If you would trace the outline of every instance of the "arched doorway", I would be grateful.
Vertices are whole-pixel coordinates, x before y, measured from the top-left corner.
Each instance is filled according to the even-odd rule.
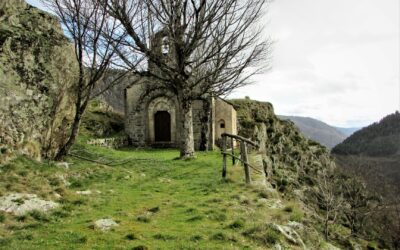
[[[171,117],[168,111],[157,111],[154,115],[154,128],[155,142],[171,142]]]

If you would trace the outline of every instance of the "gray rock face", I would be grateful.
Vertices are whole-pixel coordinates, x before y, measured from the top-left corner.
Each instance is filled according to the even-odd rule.
[[[16,214],[14,215],[23,215],[29,212],[36,210],[42,212],[46,212],[53,209],[58,207],[60,205],[57,203],[52,201],[48,201],[40,199],[34,194],[30,194],[14,193],[6,196],[0,197],[0,211]]]
[[[101,219],[99,220],[98,220],[94,223],[95,227],[101,230],[102,231],[107,231],[119,225],[113,220],[111,219]]]
[[[52,157],[57,152],[58,148],[66,139],[70,124],[73,117],[74,105],[73,86],[75,82],[74,77],[77,68],[72,46],[64,36],[58,21],[53,17],[44,12],[30,6],[21,1],[7,1],[1,1],[0,8],[0,138],[0,163],[4,162],[4,158],[9,158],[7,153],[14,151],[28,155],[39,160],[43,157]]]
[[[301,246],[303,249],[307,249],[304,243],[298,233],[292,228],[288,226],[284,226],[275,224],[271,225],[284,236],[290,243]]]

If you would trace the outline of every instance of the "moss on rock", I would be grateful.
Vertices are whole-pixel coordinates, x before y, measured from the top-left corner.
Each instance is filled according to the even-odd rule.
[[[65,37],[56,18],[38,9],[28,5],[24,1],[7,0],[0,2],[0,136],[0,148],[7,148],[8,152],[18,150],[35,158],[46,157],[53,157],[60,145],[65,141],[73,115],[74,107],[74,96],[72,96],[77,68],[72,46]],[[38,145],[38,149],[32,150],[32,145]],[[2,159],[0,154],[0,164]]]
[[[333,163],[328,151],[325,147],[315,142],[304,137],[295,126],[293,122],[286,120],[280,120],[274,113],[272,104],[265,102],[261,102],[248,99],[238,99],[230,101],[236,106],[239,125],[239,134],[258,142],[264,154],[264,160],[267,164],[269,169],[273,172],[273,183],[279,190],[284,191],[291,187],[299,187],[303,184],[313,184],[313,178],[322,167],[329,166]]]

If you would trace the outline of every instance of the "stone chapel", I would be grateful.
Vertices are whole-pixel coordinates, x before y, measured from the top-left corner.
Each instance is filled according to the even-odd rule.
[[[141,147],[178,147],[180,135],[179,120],[181,116],[176,96],[172,92],[161,90],[157,88],[157,81],[149,77],[140,77],[130,86],[126,87],[124,91],[125,113],[125,130],[129,138],[130,143],[134,146]],[[212,149],[221,137],[224,132],[233,134],[237,134],[237,118],[236,111],[231,103],[220,98],[211,97],[206,100],[196,100],[193,104],[193,125],[195,149],[200,150]],[[152,49],[160,53],[160,56],[164,56],[168,51],[167,39],[163,32],[158,32],[152,40]],[[147,70],[157,70],[156,66],[149,64]]]

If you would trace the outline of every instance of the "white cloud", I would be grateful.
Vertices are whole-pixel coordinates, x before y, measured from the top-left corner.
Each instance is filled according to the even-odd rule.
[[[256,84],[237,90],[231,97],[242,97],[247,95],[254,99],[273,102],[277,113],[284,114],[308,116],[317,118],[336,126],[360,126],[369,124],[398,109],[399,101],[399,54],[399,0],[384,0],[380,1],[370,0],[295,0],[277,0],[272,3],[267,19],[268,25],[265,31],[276,41],[273,56],[273,70],[269,73],[255,77]]]

